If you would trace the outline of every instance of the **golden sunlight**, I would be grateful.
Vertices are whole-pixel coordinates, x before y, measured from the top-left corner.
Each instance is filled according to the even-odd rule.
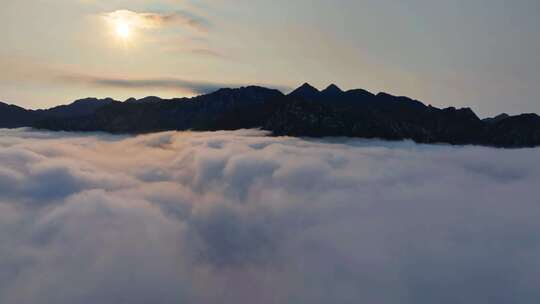
[[[121,38],[125,39],[129,38],[129,37],[131,33],[131,28],[129,24],[124,22],[118,22],[116,26],[116,34]]]

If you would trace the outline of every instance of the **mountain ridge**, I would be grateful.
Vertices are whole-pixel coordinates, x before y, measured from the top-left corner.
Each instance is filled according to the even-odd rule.
[[[101,99],[93,98],[79,99],[70,104],[41,110],[27,110],[17,106],[0,103],[0,128],[31,127],[56,131],[101,131],[113,133],[142,133],[172,130],[197,130],[204,131],[260,128],[271,131],[275,135],[320,137],[325,136],[340,136],[397,140],[410,139],[420,143],[470,144],[512,148],[540,146],[540,117],[535,114],[524,114],[512,116],[505,114],[482,120],[469,108],[458,109],[451,107],[441,109],[404,96],[396,96],[382,92],[377,94],[361,89],[344,91],[334,84],[321,91],[306,83],[287,95],[278,90],[255,86],[236,88],[224,88],[208,94],[187,98],[164,99],[152,96],[139,99],[131,98],[123,102],[108,98]]]

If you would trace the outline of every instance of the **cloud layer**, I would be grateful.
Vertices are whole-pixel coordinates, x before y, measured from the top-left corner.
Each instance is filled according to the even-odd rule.
[[[536,284],[540,278],[540,220],[540,155],[538,149],[501,150],[479,147],[426,146],[411,143],[332,139],[324,141],[266,137],[263,132],[251,130],[209,133],[164,133],[132,137],[92,134],[52,133],[23,130],[0,130],[0,303],[394,303],[536,303],[540,295]]]
[[[85,85],[100,87],[120,88],[131,89],[159,89],[183,91],[188,91],[195,94],[204,94],[212,92],[224,87],[240,87],[241,85],[237,84],[215,83],[202,81],[173,78],[152,78],[144,79],[124,78],[120,77],[114,78],[80,74],[67,74],[59,77],[60,80],[72,83],[79,83]]]
[[[140,90],[149,89],[155,89],[181,91],[186,91],[195,94],[204,94],[211,93],[222,88],[236,88],[249,85],[250,84],[231,83],[224,83],[175,78],[142,78],[120,77],[106,77],[98,75],[92,75],[66,72],[61,72],[57,78],[58,81],[62,82],[75,83],[88,86],[96,87],[134,89]],[[251,84],[275,88],[285,92],[292,90],[288,87],[276,85],[260,84]]]

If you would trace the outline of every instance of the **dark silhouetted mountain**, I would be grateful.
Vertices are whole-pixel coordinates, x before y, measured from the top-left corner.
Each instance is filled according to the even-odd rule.
[[[141,99],[130,98],[125,101],[125,103],[141,104],[148,103],[159,102],[164,100],[160,98],[155,96],[149,96]]]
[[[169,130],[232,130],[242,128],[249,128],[260,127],[265,119],[264,115],[266,106],[265,102],[283,96],[280,91],[254,86],[235,89],[221,89],[213,93],[192,98],[168,99],[157,99],[152,96],[152,100],[126,102],[122,103],[114,103],[101,107],[91,115],[80,117],[74,117],[66,119],[44,119],[36,122],[34,127],[56,130],[85,131],[103,131],[115,133],[139,133]]]
[[[489,137],[487,143],[491,145],[503,147],[532,147],[540,145],[540,117],[536,114],[523,114],[515,116],[511,116],[494,123],[490,127]]]
[[[34,126],[39,121],[47,119],[61,119],[86,116],[91,115],[98,109],[106,105],[119,102],[109,98],[104,99],[89,98],[78,100],[68,105],[63,105],[44,110],[29,110],[11,105],[0,103],[0,128],[10,128],[27,127]]]
[[[333,84],[332,84],[325,89],[326,90],[321,91],[321,95],[324,97],[329,97],[327,98],[342,96],[343,92],[337,85]]]
[[[64,105],[55,107],[47,110],[40,110],[34,111],[44,117],[53,117],[62,118],[77,117],[89,115],[93,114],[95,111],[105,105],[108,105],[112,103],[119,102],[109,98],[103,99],[89,98],[78,100],[68,105]]]
[[[451,108],[441,110],[433,107],[428,107],[419,102],[403,97],[396,97],[386,94],[371,95],[361,94],[361,96],[366,96],[368,100],[355,100],[351,98],[344,98],[337,106],[328,102],[320,102],[316,103],[304,100],[292,100],[282,103],[281,107],[277,109],[264,127],[279,135],[308,136],[345,136],[369,138],[380,138],[393,140],[409,138],[419,142],[443,142],[456,144],[479,143],[481,137],[478,130],[483,129],[484,123],[469,109],[458,110]]]
[[[289,94],[289,96],[306,100],[312,100],[317,99],[320,95],[320,91],[309,84],[308,83],[304,83],[304,84]]]
[[[28,126],[32,125],[36,118],[35,114],[23,108],[14,105],[10,105],[5,103],[0,102],[0,128],[16,128]]]
[[[469,108],[457,109],[452,107],[440,109],[410,98],[381,93],[376,95],[361,89],[343,91],[335,85],[331,85],[321,92],[308,84],[305,84],[288,95],[284,95],[280,91],[254,86],[232,89],[221,89],[213,93],[190,98],[162,99],[158,97],[134,98],[121,102],[110,99],[83,99],[66,106],[34,111],[0,103],[0,127],[10,128],[27,126],[51,130],[78,131],[102,131],[114,133],[141,133],[171,130],[232,130],[244,128],[262,128],[270,131],[275,135],[320,137],[325,136],[341,136],[395,140],[410,139],[420,143],[472,144],[502,147],[527,147],[540,146],[540,117],[534,113],[514,116],[503,114],[496,117],[482,120]]]
[[[489,118],[487,118],[483,119],[484,122],[489,123],[497,123],[505,119],[510,117],[510,115],[504,113],[495,117]]]

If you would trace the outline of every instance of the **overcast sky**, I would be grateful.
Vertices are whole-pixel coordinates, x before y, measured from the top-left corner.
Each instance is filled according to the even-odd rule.
[[[333,1],[313,0],[156,0],[2,0],[0,12],[0,100],[26,107],[42,108],[65,103],[87,96],[124,98],[157,95],[165,97],[194,95],[222,86],[261,84],[286,90],[307,81],[322,89],[333,81],[344,89],[359,88],[409,96],[437,106],[471,106],[481,117],[498,113],[540,112],[540,3],[536,0],[455,0],[451,1],[415,0],[337,0]],[[129,33],[124,36],[119,33],[120,24],[127,24]]]

